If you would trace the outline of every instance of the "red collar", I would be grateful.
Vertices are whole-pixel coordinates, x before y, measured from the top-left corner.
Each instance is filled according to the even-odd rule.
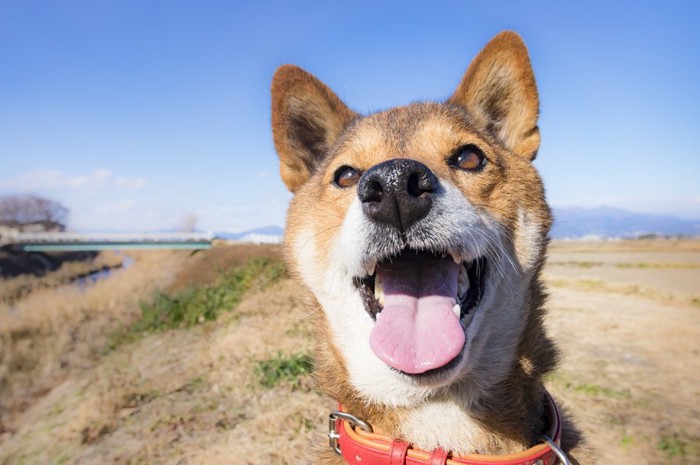
[[[459,456],[455,456],[439,448],[431,452],[413,448],[406,442],[373,433],[370,425],[343,411],[340,405],[339,411],[331,413],[329,425],[330,429],[329,433],[330,443],[337,453],[341,454],[349,465],[485,465],[489,464],[506,465],[554,465],[559,457],[565,465],[569,462],[559,448],[561,436],[561,419],[556,405],[550,395],[546,392],[546,401],[551,423],[543,442],[520,453],[505,455],[487,455],[483,454]],[[554,438],[550,442],[547,438]]]

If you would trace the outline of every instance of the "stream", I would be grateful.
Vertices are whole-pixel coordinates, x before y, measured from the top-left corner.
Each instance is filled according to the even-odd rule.
[[[76,279],[69,284],[75,285],[82,291],[99,281],[106,279],[115,274],[130,267],[135,262],[134,258],[128,255],[117,252],[118,254],[123,255],[123,261],[121,265],[116,267],[106,268],[101,269]]]

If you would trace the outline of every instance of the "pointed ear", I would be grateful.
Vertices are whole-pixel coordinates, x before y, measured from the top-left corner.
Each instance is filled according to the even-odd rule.
[[[448,101],[466,108],[510,150],[530,160],[534,159],[539,148],[540,138],[537,122],[539,107],[538,93],[526,46],[518,34],[506,30],[494,37],[471,63],[455,93]]]
[[[306,182],[344,128],[355,116],[331,90],[312,75],[294,65],[283,65],[275,72],[272,82],[272,127],[275,146],[279,156],[281,177],[290,191],[294,192]]]

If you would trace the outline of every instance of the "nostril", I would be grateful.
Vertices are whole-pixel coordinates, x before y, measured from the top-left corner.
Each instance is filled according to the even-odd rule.
[[[381,203],[385,196],[385,189],[382,183],[381,177],[372,172],[368,172],[363,175],[359,181],[357,193],[360,200],[363,204],[376,203]]]
[[[364,197],[363,195],[363,202],[381,202],[383,198],[384,191],[382,185],[377,181],[369,181]]]
[[[410,196],[418,197],[426,191],[421,187],[420,177],[418,173],[412,173],[409,177],[407,181],[407,191]]]
[[[417,171],[410,174],[407,181],[407,190],[408,194],[414,197],[419,197],[425,194],[434,192],[437,182],[433,174]]]
[[[419,177],[416,173],[412,173],[409,177],[407,181],[407,192],[411,195],[416,197],[422,194],[420,187]]]

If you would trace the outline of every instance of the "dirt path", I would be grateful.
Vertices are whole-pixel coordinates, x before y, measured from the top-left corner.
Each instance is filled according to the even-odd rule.
[[[598,254],[583,253],[552,253],[547,272],[551,285],[550,314],[547,322],[550,332],[565,353],[559,372],[551,378],[550,386],[555,395],[563,399],[600,454],[600,463],[640,464],[700,463],[700,309],[694,303],[700,289],[700,271],[693,266],[671,267],[675,263],[697,264],[700,259],[699,252],[684,252],[680,255],[661,252],[625,252]],[[665,267],[635,267],[636,279],[631,280],[626,268],[615,267],[619,263],[656,263]],[[661,270],[669,273],[659,280]],[[682,287],[693,282],[695,287]]]

